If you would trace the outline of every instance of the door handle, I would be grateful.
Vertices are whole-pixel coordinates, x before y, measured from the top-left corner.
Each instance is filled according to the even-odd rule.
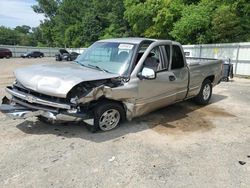
[[[175,81],[176,79],[176,77],[172,75],[170,75],[169,78],[170,81]]]

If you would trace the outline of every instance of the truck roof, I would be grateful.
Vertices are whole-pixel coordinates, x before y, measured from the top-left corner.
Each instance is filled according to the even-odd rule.
[[[107,39],[101,40],[97,42],[115,42],[126,43],[139,44],[143,41],[147,40],[152,41],[158,41],[155,39],[145,38],[130,37],[126,38],[121,38]]]

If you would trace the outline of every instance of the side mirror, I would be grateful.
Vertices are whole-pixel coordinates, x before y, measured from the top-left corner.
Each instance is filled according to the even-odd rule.
[[[151,80],[156,78],[156,73],[153,69],[145,67],[144,67],[142,71],[143,72],[138,73],[138,74],[139,79],[143,80],[141,79],[146,79]]]

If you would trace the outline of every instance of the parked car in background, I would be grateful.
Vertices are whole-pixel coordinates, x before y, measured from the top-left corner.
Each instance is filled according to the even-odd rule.
[[[31,57],[35,58],[40,57],[40,58],[44,57],[44,53],[43,53],[39,51],[31,51],[33,52],[29,52],[21,55],[22,58],[31,58]]]
[[[68,51],[64,49],[60,49],[59,51],[60,52],[55,55],[56,59],[56,61],[63,61],[61,60],[71,61],[75,60],[80,54],[76,52],[69,53]]]
[[[12,53],[9,49],[5,48],[0,48],[0,58],[8,58],[12,57]]]
[[[76,59],[80,54],[76,52],[71,52],[71,57],[72,61]]]

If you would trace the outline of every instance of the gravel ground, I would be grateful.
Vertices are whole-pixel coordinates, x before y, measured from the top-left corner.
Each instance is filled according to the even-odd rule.
[[[205,107],[198,106],[189,101],[176,104],[123,124],[113,131],[95,134],[89,133],[84,125],[69,124],[65,125],[47,125],[32,119],[24,121],[19,120],[15,121],[7,119],[4,115],[0,113],[0,187],[114,187],[216,187],[220,188],[225,187],[249,187],[250,181],[250,80],[235,78],[232,82],[222,83],[214,89],[214,94],[209,105]],[[0,97],[4,96],[4,87],[12,83],[13,79],[12,73],[15,68],[32,64],[54,62],[54,58],[30,59],[0,59]],[[247,162],[242,166],[239,161]]]

